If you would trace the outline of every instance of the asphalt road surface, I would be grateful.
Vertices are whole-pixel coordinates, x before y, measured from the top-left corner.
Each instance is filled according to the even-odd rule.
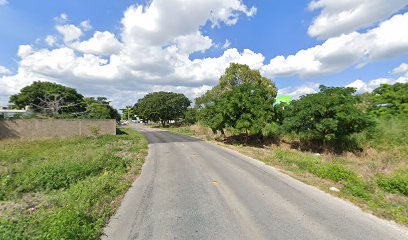
[[[127,194],[121,206],[106,228],[102,239],[226,239],[230,240],[241,239],[355,239],[408,239],[407,230],[395,224],[381,220],[362,211],[353,205],[300,182],[260,162],[207,142],[161,130],[146,128],[139,125],[132,127],[146,135],[149,142],[149,153],[141,175],[135,182]]]

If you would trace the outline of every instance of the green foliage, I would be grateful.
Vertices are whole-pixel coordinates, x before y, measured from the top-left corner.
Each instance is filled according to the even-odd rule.
[[[60,113],[69,113],[80,112],[84,110],[83,101],[83,95],[79,94],[75,89],[63,86],[59,84],[48,82],[43,82],[37,81],[32,84],[21,89],[19,93],[10,97],[10,103],[14,104],[18,108],[22,109],[27,106],[31,106],[32,110],[36,111],[40,111],[38,106],[42,104],[41,99],[47,97],[51,98],[57,96],[63,96],[63,102],[67,107],[62,108]]]
[[[298,100],[294,101],[286,108],[284,128],[289,132],[294,132],[300,135],[302,139],[309,140],[315,140],[323,142],[323,146],[328,142],[332,142],[345,140],[353,134],[360,132],[372,125],[373,121],[365,114],[356,108],[356,98],[351,95],[356,91],[352,88],[338,87],[330,87],[320,86],[320,92],[315,94],[310,94],[303,96]]]
[[[198,119],[197,113],[197,109],[195,108],[188,108],[185,113],[184,116],[184,122],[187,124],[192,125],[196,123],[197,123]]]
[[[138,102],[134,105],[134,109],[139,118],[143,119],[144,121],[148,121],[161,122],[163,126],[167,122],[171,120],[177,121],[185,117],[184,115],[191,103],[191,102],[184,94],[180,94],[171,92],[156,92],[147,94],[144,98],[138,100]]]
[[[366,92],[364,93],[355,95],[356,99],[356,107],[361,111],[367,114],[368,114],[370,109],[373,105],[373,97],[372,93],[368,92]]]
[[[35,140],[12,140],[0,141],[0,196],[1,210],[0,221],[0,239],[97,239],[109,217],[114,213],[120,199],[131,184],[136,173],[140,172],[147,147],[147,143],[143,136],[130,129],[122,129],[126,134],[114,136],[82,137],[62,138]],[[33,195],[40,196],[39,200],[31,199]],[[19,204],[28,207],[18,208]]]
[[[260,135],[266,124],[274,122],[273,105],[277,91],[273,82],[266,78],[261,76],[260,71],[252,70],[246,65],[232,63],[227,69],[217,85],[203,96],[196,99],[196,103],[199,113],[199,120],[214,131],[219,131],[223,132],[224,128],[229,127],[238,132],[243,132]]]
[[[86,118],[95,119],[114,119],[118,121],[120,120],[120,115],[117,110],[112,107],[109,102],[105,97],[98,97],[96,98],[92,97],[88,97],[84,99],[84,101],[86,105],[86,114],[82,117]]]
[[[408,169],[401,169],[401,170],[391,175],[385,176],[387,175],[380,175],[377,181],[378,186],[385,190],[386,191],[392,193],[399,193],[408,196]]]
[[[379,87],[373,91],[372,96],[373,94],[373,104],[369,110],[371,114],[378,116],[390,116],[390,115],[406,117],[408,116],[408,83],[397,83],[393,85],[383,84]]]
[[[278,138],[281,133],[281,127],[276,123],[267,123],[262,129],[262,135],[263,137],[267,137],[275,139]]]

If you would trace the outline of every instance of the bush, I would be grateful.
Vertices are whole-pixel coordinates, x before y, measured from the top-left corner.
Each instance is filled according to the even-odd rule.
[[[275,123],[267,123],[262,129],[262,136],[265,137],[276,139],[280,136],[281,130],[279,125]]]
[[[397,172],[393,174],[388,176],[384,175],[380,175],[377,180],[377,182],[378,186],[388,192],[393,193],[399,193],[408,196],[408,169],[404,169]]]
[[[198,120],[197,111],[195,108],[188,108],[184,114],[184,122],[189,125],[193,125],[193,124],[197,123]]]
[[[318,141],[323,144],[323,149],[327,151],[327,144],[342,141],[349,139],[352,134],[360,132],[375,124],[363,112],[356,107],[357,99],[353,95],[356,89],[343,87],[328,87],[321,85],[319,93],[302,96],[299,100],[294,101],[286,109],[285,116],[284,127],[287,132],[295,132],[304,140],[313,142]]]

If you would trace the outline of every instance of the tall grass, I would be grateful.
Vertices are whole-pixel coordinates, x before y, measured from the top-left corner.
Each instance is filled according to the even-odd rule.
[[[121,198],[141,169],[146,152],[147,146],[146,140],[139,134],[132,130],[122,129],[125,134],[112,136],[56,138],[33,140],[6,140],[0,141],[0,239],[94,239],[98,238],[106,221],[114,212],[119,203]]]
[[[408,120],[405,118],[386,118],[384,117],[375,119],[376,123],[376,126],[362,133],[357,136],[359,144],[363,146],[368,146],[376,149],[382,151],[396,151],[401,154],[399,155],[406,159],[408,156]]]

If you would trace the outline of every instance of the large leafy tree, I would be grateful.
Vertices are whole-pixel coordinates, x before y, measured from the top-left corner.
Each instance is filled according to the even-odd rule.
[[[170,92],[154,92],[147,95],[136,103],[134,107],[135,111],[139,118],[143,119],[145,121],[149,121],[160,122],[163,126],[171,120],[177,121],[183,118],[185,113],[192,102],[183,94],[176,93]]]
[[[27,106],[31,107],[33,111],[40,112],[51,112],[52,115],[59,114],[68,114],[77,112],[81,112],[85,110],[84,101],[83,103],[84,97],[80,94],[74,89],[59,84],[48,82],[44,82],[36,81],[30,85],[25,87],[21,89],[19,93],[10,97],[10,103],[14,104],[18,108],[23,108]]]
[[[383,84],[379,87],[374,90],[372,94],[372,104],[369,109],[370,113],[371,113],[377,116],[392,116],[390,115],[405,116],[405,118],[408,114],[408,83],[397,83],[393,85]]]
[[[110,106],[110,102],[104,97],[89,97],[84,99],[84,101],[86,105],[86,112],[85,116],[86,118],[97,119],[114,119],[118,121],[120,120],[120,115],[117,110]]]
[[[302,139],[309,140],[316,140],[323,143],[323,148],[326,149],[327,143],[339,140],[344,140],[354,133],[361,132],[374,123],[360,110],[356,107],[357,99],[354,95],[356,89],[345,87],[328,87],[321,85],[319,93],[305,95],[298,100],[292,102],[285,110],[285,117],[284,126],[287,131],[291,132],[295,132],[300,135]]]
[[[218,84],[204,95],[196,99],[196,106],[199,111],[199,118],[204,124],[208,126],[214,131],[221,131],[223,134],[226,127],[230,127],[239,132],[244,132],[248,134],[258,134],[262,133],[262,129],[269,123],[274,122],[273,104],[277,93],[277,89],[272,81],[262,76],[258,71],[250,69],[247,65],[232,63],[226,70],[224,75],[222,75]]]

